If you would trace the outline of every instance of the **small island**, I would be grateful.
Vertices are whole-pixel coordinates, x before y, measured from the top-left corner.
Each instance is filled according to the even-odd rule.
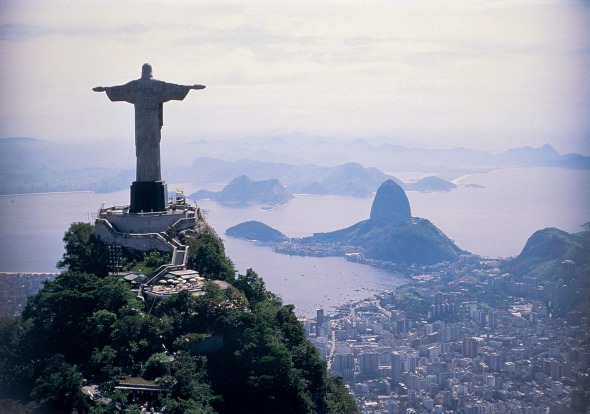
[[[407,190],[410,190],[424,192],[441,192],[450,191],[458,187],[457,185],[449,181],[433,176],[428,176],[416,181],[416,182],[406,184],[405,186]]]
[[[279,231],[259,221],[248,221],[228,228],[225,233],[230,236],[247,240],[252,241],[267,242],[265,243],[272,242],[277,243],[287,241],[289,238]]]

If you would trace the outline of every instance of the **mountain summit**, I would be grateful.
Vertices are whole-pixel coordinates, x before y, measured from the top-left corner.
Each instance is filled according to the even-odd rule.
[[[387,180],[378,188],[371,210],[370,219],[391,223],[401,222],[405,222],[411,219],[411,211],[408,199],[402,187],[392,180]]]

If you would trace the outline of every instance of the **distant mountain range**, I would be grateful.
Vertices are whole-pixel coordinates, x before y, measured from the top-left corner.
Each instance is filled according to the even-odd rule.
[[[334,166],[353,161],[358,162],[364,166],[372,166],[384,171],[438,171],[442,169],[472,168],[476,166],[512,166],[512,155],[528,157],[527,153],[532,153],[534,157],[527,159],[516,159],[514,166],[558,166],[571,168],[590,167],[589,158],[578,154],[559,155],[549,144],[539,148],[526,147],[510,150],[497,154],[466,148],[429,149],[412,146],[413,144],[386,137],[376,138],[360,138],[352,140],[296,133],[290,133],[263,137],[252,136],[228,140],[197,140],[182,144],[182,151],[173,149],[174,158],[185,164],[189,163],[197,156],[233,161],[245,159],[268,162],[275,162],[299,165],[304,164],[314,164],[326,166]]]
[[[233,161],[247,159],[256,161],[286,163],[298,165],[305,164],[314,164],[326,166],[334,166],[353,161],[365,166],[371,166],[387,172],[396,171],[456,171],[460,169],[480,167],[535,166],[569,168],[590,168],[590,157],[577,154],[560,155],[551,145],[545,145],[539,148],[528,147],[516,148],[497,154],[465,148],[435,149],[428,149],[388,143],[382,143],[391,140],[385,137],[379,142],[367,139],[345,140],[331,137],[296,134],[282,134],[270,137],[247,137],[235,140],[219,142],[208,140],[195,141],[184,146],[184,161],[190,162],[189,154],[198,154],[198,156]]]
[[[446,261],[455,261],[465,252],[458,247],[441,231],[428,220],[412,217],[409,202],[403,189],[392,180],[387,180],[378,188],[371,210],[370,218],[347,228],[327,233],[317,233],[312,236],[298,239],[291,239],[286,243],[274,246],[277,251],[291,254],[327,256],[332,255],[342,255],[346,253],[361,253],[364,257],[376,260],[391,261],[402,264],[430,264]],[[226,230],[226,234],[250,240],[265,241],[283,241],[284,235],[261,222],[241,223]]]
[[[420,149],[388,144],[374,145],[363,139],[348,141],[331,138],[292,134],[268,138],[247,138],[231,141],[197,141],[181,145],[172,141],[161,144],[166,146],[162,162],[164,179],[169,182],[184,182],[220,185],[245,174],[254,181],[277,179],[292,193],[331,194],[364,197],[371,195],[385,179],[392,179],[401,184],[396,178],[381,171],[412,171],[435,172],[438,176],[428,177],[414,183],[403,184],[406,189],[420,191],[447,191],[454,186],[447,180],[460,174],[511,166],[536,166],[562,168],[590,169],[590,157],[574,154],[559,155],[549,144],[540,148],[522,147],[495,154],[463,148],[447,149]],[[128,188],[134,179],[135,159],[133,150],[123,151],[116,145],[79,142],[67,145],[31,138],[2,138],[0,142],[0,194],[84,190],[107,192]]]
[[[93,146],[56,144],[48,141],[29,138],[8,138],[0,140],[0,194],[17,194],[41,192],[78,191],[112,192],[128,187],[135,178],[135,165],[131,164],[124,168],[118,168],[117,163],[98,153]]]
[[[244,175],[235,178],[220,191],[200,190],[187,196],[191,200],[198,200],[209,199],[225,204],[237,206],[243,206],[253,203],[272,205],[278,205],[286,203],[292,199],[294,193],[300,193],[320,195],[333,194],[362,197],[367,196],[373,193],[376,180],[380,177],[393,180],[402,187],[412,190],[428,192],[437,191],[448,191],[458,186],[452,183],[439,178],[430,176],[413,183],[405,184],[394,178],[378,172],[374,169],[366,169],[357,164],[351,163],[345,165],[329,168],[325,167],[320,170],[324,172],[323,176],[317,167],[310,169],[317,174],[310,178],[309,165],[301,169],[291,166],[282,165],[278,168],[285,168],[281,176],[288,178],[294,169],[301,173],[295,177],[300,180],[317,178],[311,184],[299,183],[293,183],[288,187],[284,186],[280,181],[274,178],[265,180],[255,181]],[[211,168],[207,171],[215,170],[219,172],[219,168]]]
[[[383,173],[375,168],[365,168],[357,163],[349,163],[333,167],[324,167],[310,164],[300,165],[243,160],[233,162],[207,158],[197,158],[191,166],[177,169],[176,175],[172,175],[177,181],[184,182],[197,175],[206,182],[230,181],[237,176],[246,175],[251,179],[257,181],[263,180],[276,179],[286,186],[288,191],[292,194],[304,193],[321,195],[334,194],[346,196],[365,197],[371,195],[385,179],[393,179],[402,184],[395,178]]]

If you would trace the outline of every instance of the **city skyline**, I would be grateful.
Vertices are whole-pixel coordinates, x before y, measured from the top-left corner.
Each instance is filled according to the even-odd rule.
[[[28,136],[58,142],[120,141],[134,136],[129,107],[107,104],[90,90],[94,85],[117,85],[140,77],[142,63],[152,63],[155,78],[182,84],[204,83],[208,90],[189,98],[181,105],[169,104],[162,135],[177,142],[230,139],[247,136],[271,136],[296,132],[347,139],[364,138],[434,148],[463,147],[496,151],[528,145],[538,147],[548,143],[561,153],[576,152],[589,156],[590,83],[586,79],[590,69],[590,14],[587,2],[409,2],[289,2],[273,3],[232,1],[159,3],[105,2],[98,8],[88,2],[72,4],[35,1],[3,3],[0,7],[0,42],[2,99],[0,103],[0,137]]]

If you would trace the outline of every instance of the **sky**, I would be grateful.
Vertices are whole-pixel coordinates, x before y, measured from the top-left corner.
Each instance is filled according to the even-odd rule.
[[[140,77],[143,62],[153,65],[154,78],[180,84],[206,84],[206,90],[191,91],[184,101],[165,103],[163,134],[187,142],[203,139],[220,141],[250,136],[271,136],[294,132],[348,139],[362,138],[434,148],[462,147],[495,151],[524,146],[539,147],[549,142],[560,153],[576,152],[590,156],[590,6],[588,1],[508,1],[500,0],[428,1],[293,0],[273,1],[10,1],[0,0],[0,137],[33,137],[57,142],[114,141],[133,139],[133,107],[126,103],[111,103],[104,93],[93,93],[91,87],[119,85]]]

